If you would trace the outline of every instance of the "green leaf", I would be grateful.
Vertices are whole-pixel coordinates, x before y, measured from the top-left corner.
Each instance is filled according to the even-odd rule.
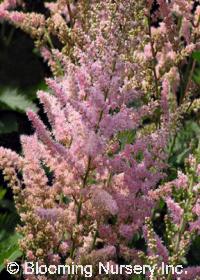
[[[195,70],[195,71],[192,77],[193,81],[197,84],[200,84],[200,69],[199,69]]]
[[[126,144],[130,144],[134,142],[135,136],[135,132],[133,129],[132,131],[126,130],[128,131],[119,132],[118,137],[119,140],[121,144],[121,148],[123,149]]]
[[[192,53],[192,58],[198,61],[199,63],[200,61],[200,51],[196,51]]]
[[[7,88],[1,93],[0,98],[0,102],[7,107],[15,111],[24,112],[28,109],[32,109],[33,111],[37,111],[38,109],[34,103],[28,99],[25,95],[19,94],[17,90],[15,89],[11,89]]]
[[[170,159],[170,163],[171,167],[176,167],[174,168],[180,167],[184,167],[184,161],[188,154],[193,152],[193,150],[196,146],[200,137],[200,127],[198,123],[191,120],[189,120],[184,123],[183,127],[179,130],[175,138],[172,139],[169,148],[168,152],[171,151]]]
[[[18,242],[21,238],[20,234],[14,233],[0,243],[0,272],[5,268],[5,264],[4,266],[5,260],[14,261],[23,255],[19,248]]]
[[[5,134],[18,131],[18,122],[16,120],[16,116],[13,114],[9,112],[10,113],[5,113],[1,116],[0,121],[0,134]]]
[[[4,197],[7,191],[7,190],[1,187],[0,188],[0,199],[1,201]]]
[[[183,152],[178,155],[176,161],[177,164],[181,164],[181,162],[183,162],[186,157],[189,156],[190,151],[191,151],[190,147],[184,150],[183,151]]]

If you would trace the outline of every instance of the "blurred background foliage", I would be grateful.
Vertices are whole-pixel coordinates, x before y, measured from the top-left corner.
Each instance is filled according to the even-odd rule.
[[[32,129],[27,119],[25,112],[27,108],[31,108],[35,111],[39,111],[43,118],[42,111],[36,97],[37,89],[46,89],[44,78],[50,75],[50,71],[48,67],[42,60],[35,49],[34,44],[31,38],[20,30],[14,28],[6,23],[1,23],[0,26],[0,145],[21,153],[20,140],[20,134],[32,134]],[[198,91],[190,98],[188,110],[180,122],[178,130],[171,140],[168,148],[169,154],[169,170],[168,175],[170,179],[175,179],[178,169],[184,168],[184,160],[194,149],[200,137],[200,108],[196,105],[194,111],[192,107],[195,101],[200,95]],[[3,179],[2,173],[0,175],[0,275],[1,279],[14,279],[3,270],[5,259],[14,260],[21,256],[17,243],[20,237],[15,231],[16,224],[20,222],[14,204],[11,191],[8,187]],[[194,241],[188,255],[189,263],[192,265],[197,264],[200,259],[200,237]],[[193,81],[200,87],[200,51],[194,53],[190,60],[196,60],[196,65],[193,77]],[[43,0],[26,0],[27,11],[44,12]],[[126,143],[130,143],[134,141],[135,131],[118,135],[122,146]],[[156,211],[160,213],[155,220],[158,230],[162,225],[162,221],[165,210],[165,205],[161,202]],[[142,246],[139,236],[133,240],[134,246]],[[144,279],[138,276],[133,279]]]

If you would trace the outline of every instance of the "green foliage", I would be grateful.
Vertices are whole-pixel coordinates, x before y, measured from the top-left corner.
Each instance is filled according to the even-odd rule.
[[[135,133],[136,134],[134,130],[130,131],[127,131],[121,132],[118,134],[118,138],[120,142],[121,146],[121,149],[123,149],[126,144],[130,144],[134,142],[135,137]]]
[[[0,242],[0,273],[4,268],[4,266],[5,260],[14,261],[20,257],[22,256],[22,252],[19,249],[18,240],[19,242],[20,236],[20,235],[16,233],[13,234],[8,236],[7,238]]]
[[[6,193],[6,189],[0,188],[0,201],[3,199]]]
[[[0,108],[1,112],[0,123],[0,134],[6,134],[18,131],[19,125],[16,117],[16,113],[20,113],[24,114],[28,108],[32,109],[33,111],[37,111],[38,109],[32,100],[33,99],[33,95],[26,95],[20,92],[16,89],[7,88],[3,88],[1,89],[0,90]]]
[[[183,126],[171,140],[171,142],[169,146],[170,161],[170,165],[174,166],[175,167],[182,167],[184,163],[185,158],[191,153],[192,153],[195,146],[197,146],[198,139],[200,138],[200,127],[197,122],[196,122],[192,120],[189,120],[185,122]]]
[[[199,85],[200,85],[200,51],[195,51],[194,53],[193,51],[192,57],[195,61],[196,62],[196,66],[194,70],[194,72],[192,78],[195,83]]]
[[[192,58],[194,59],[199,62],[200,62],[200,51],[195,51],[194,53],[193,51]]]
[[[15,209],[14,204],[9,200],[5,198],[7,190],[1,187],[0,188],[0,209],[2,212],[0,215],[0,273],[4,268],[4,264],[5,260],[14,261],[19,257],[23,256],[22,255],[21,251],[19,250],[18,241],[20,239],[20,235],[16,233],[15,232],[15,226],[18,220],[18,216]]]
[[[198,66],[197,66],[194,71],[192,78],[193,80],[196,84],[200,85],[200,67]],[[199,63],[200,65],[200,62]]]
[[[37,111],[37,108],[35,104],[31,101],[24,95],[20,94],[16,89],[11,89],[7,88],[2,91],[0,95],[0,102],[2,105],[2,107],[15,111],[21,112],[24,113],[28,108],[34,110],[32,111]]]

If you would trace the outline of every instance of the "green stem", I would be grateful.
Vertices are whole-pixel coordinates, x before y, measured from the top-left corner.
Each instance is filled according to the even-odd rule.
[[[176,141],[177,133],[175,133],[175,135],[173,137],[172,143],[170,147],[169,153],[169,157],[167,158],[170,158],[172,154]]]
[[[47,30],[45,28],[45,35],[49,44],[51,49],[55,49],[55,48],[52,41],[50,36]]]
[[[95,232],[92,245],[92,251],[94,248],[96,243],[97,235],[97,230],[96,228]]]
[[[55,49],[55,48],[52,41],[50,36],[47,30],[45,28],[45,35],[47,39],[48,44],[49,42],[50,49]],[[55,60],[55,61],[58,67],[61,74],[64,75],[64,70],[63,72],[62,66],[60,62],[56,57]]]

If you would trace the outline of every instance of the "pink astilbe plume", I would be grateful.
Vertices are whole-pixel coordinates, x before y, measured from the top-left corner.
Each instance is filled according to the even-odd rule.
[[[179,205],[179,204],[174,201],[169,196],[166,200],[166,203],[169,210],[170,212],[171,217],[172,215],[173,222],[179,225],[180,225],[181,220],[184,212],[182,208]]]

